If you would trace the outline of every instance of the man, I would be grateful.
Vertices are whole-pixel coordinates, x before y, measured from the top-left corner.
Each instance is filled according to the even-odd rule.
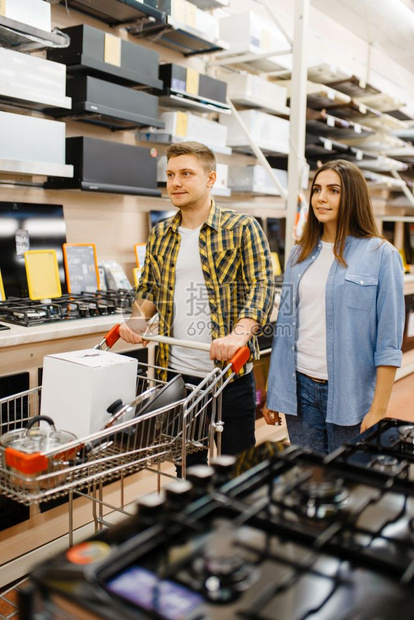
[[[143,316],[147,319],[159,313],[159,333],[177,338],[210,343],[210,352],[204,352],[160,343],[158,353],[158,365],[182,373],[186,381],[196,384],[214,368],[214,360],[222,366],[242,347],[248,344],[251,350],[250,360],[223,391],[222,410],[224,429],[222,436],[222,453],[235,454],[255,445],[255,388],[251,361],[258,358],[256,334],[266,322],[272,307],[274,288],[270,251],[263,231],[252,216],[219,208],[211,198],[211,191],[216,179],[216,166],[215,157],[208,147],[196,142],[182,142],[167,147],[167,191],[173,205],[180,210],[175,216],[158,224],[152,229],[147,244],[146,256],[132,318],[120,328],[121,338],[132,344],[143,342],[141,334],[134,330],[134,316]],[[196,453],[187,457],[187,466],[206,459],[205,453]],[[160,378],[167,379],[167,370]]]

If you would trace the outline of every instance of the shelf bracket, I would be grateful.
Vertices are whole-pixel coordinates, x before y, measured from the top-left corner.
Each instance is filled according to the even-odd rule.
[[[404,185],[401,189],[401,190],[404,194],[408,200],[411,206],[414,207],[414,194],[410,192],[406,183],[404,183]],[[397,171],[391,169],[391,173],[393,177],[399,180],[404,181],[401,176]]]
[[[232,113],[246,136],[254,154],[259,161],[265,168],[282,197],[286,201],[288,197],[287,191],[281,184],[263,153],[261,149],[257,145],[254,138],[242,119],[230,98],[227,98],[227,102],[231,109]]]

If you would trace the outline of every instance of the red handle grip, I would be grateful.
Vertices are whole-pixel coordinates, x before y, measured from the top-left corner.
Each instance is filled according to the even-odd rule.
[[[120,324],[116,324],[105,336],[104,339],[108,347],[110,348],[119,340],[120,336],[119,332]]]
[[[238,350],[229,362],[231,364],[233,372],[237,374],[239,371],[248,360],[250,356],[250,351],[249,347],[245,346]]]

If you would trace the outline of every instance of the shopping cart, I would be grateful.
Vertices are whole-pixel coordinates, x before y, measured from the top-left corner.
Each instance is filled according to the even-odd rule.
[[[175,380],[163,381],[158,378],[158,370],[163,371],[155,365],[140,363],[138,372],[136,398],[127,404],[118,403],[111,412],[111,418],[102,430],[45,451],[29,453],[0,445],[0,493],[20,503],[32,505],[74,493],[95,498],[97,484],[101,488],[106,483],[122,479],[145,468],[153,468],[166,461],[181,462],[183,477],[185,473],[186,454],[200,450],[213,450],[213,435],[218,434],[217,448],[220,452],[220,433],[223,427],[221,419],[221,392],[231,378],[231,372],[236,373],[249,358],[249,348],[243,347],[223,370],[215,368],[196,386],[185,384],[179,400],[154,409],[147,404],[156,403],[155,396],[172,384]],[[1,435],[26,428],[30,419],[38,414],[40,408],[41,386],[0,400],[1,420]],[[209,349],[208,345],[158,336],[148,336],[148,340],[171,343],[198,349]],[[119,325],[116,325],[96,348],[110,348],[119,339]],[[179,374],[169,370],[169,376]]]

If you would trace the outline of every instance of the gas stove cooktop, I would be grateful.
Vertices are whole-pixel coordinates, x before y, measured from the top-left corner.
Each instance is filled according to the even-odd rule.
[[[48,601],[70,600],[104,619],[156,618],[170,620],[216,620],[227,619],[284,620],[395,620],[412,620],[414,599],[414,485],[413,474],[414,452],[393,457],[374,446],[383,429],[378,426],[354,445],[345,446],[327,458],[292,447],[282,451],[279,444],[263,444],[235,461],[234,457],[220,457],[212,467],[199,466],[189,471],[189,480],[171,483],[162,496],[148,496],[140,502],[135,516],[60,555],[34,571],[32,578]],[[399,421],[390,421],[384,432],[407,426]]]
[[[5,322],[26,327],[49,323],[54,323],[68,320],[108,315],[127,311],[131,308],[134,298],[134,290],[120,289],[116,290],[98,291],[94,293],[66,294],[61,297],[48,300],[35,301],[28,298],[10,298],[0,303],[0,320]]]

